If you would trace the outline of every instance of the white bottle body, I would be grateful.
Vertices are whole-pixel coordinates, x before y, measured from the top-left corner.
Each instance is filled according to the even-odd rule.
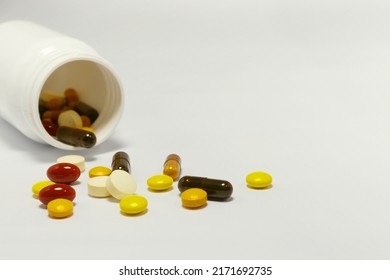
[[[3,41],[0,45],[0,116],[6,120],[25,135],[35,141],[48,144],[61,149],[73,150],[78,148],[60,142],[46,132],[41,122],[38,105],[41,92],[47,90],[62,93],[68,88],[74,88],[79,94],[80,100],[95,108],[99,113],[98,119],[94,122],[93,126],[97,139],[97,146],[109,138],[120,119],[123,110],[124,100],[123,92],[119,79],[112,66],[91,47],[79,40],[61,34],[31,22],[23,21],[12,21],[0,24],[0,37]]]

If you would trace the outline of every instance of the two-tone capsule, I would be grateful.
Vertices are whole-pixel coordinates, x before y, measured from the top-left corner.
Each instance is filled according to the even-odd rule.
[[[178,179],[180,175],[181,171],[181,157],[176,154],[172,154],[168,155],[165,162],[164,163],[163,170],[163,174],[166,175],[171,176],[174,181]]]
[[[225,180],[205,178],[206,177],[184,176],[179,180],[178,185],[180,192],[183,192],[188,189],[193,188],[198,188],[202,189],[207,192],[208,199],[222,200],[226,200],[231,196],[233,191],[233,187],[230,182]]]

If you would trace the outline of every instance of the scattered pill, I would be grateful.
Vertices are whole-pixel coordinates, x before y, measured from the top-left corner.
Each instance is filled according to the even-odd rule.
[[[174,154],[170,154],[166,159],[163,169],[163,174],[167,175],[173,178],[173,180],[177,180],[179,178],[181,171],[181,159],[178,155]]]
[[[131,195],[123,197],[120,201],[120,209],[123,213],[131,215],[139,214],[143,212],[147,209],[148,203],[147,199],[145,197],[137,195]]]
[[[149,188],[150,189],[154,191],[163,191],[168,189],[172,187],[173,183],[173,180],[171,176],[160,174],[162,175],[155,175],[151,177],[147,180],[147,184]]]
[[[260,171],[256,171],[258,172],[253,172],[247,175],[246,178],[246,182],[249,187],[256,188],[266,188],[270,186],[272,182],[272,177],[268,173]]]
[[[32,186],[32,190],[34,197],[38,198],[39,192],[44,188],[51,185],[55,184],[55,182],[47,180],[43,180],[36,183]]]
[[[76,111],[72,110],[68,110],[61,113],[58,118],[58,124],[60,127],[63,126],[71,127],[76,128],[80,128],[84,125],[82,125],[82,120],[80,116]]]
[[[112,170],[110,168],[103,166],[95,166],[89,170],[89,176],[90,178],[100,176],[109,176],[111,174]]]
[[[133,176],[127,172],[123,170],[113,170],[108,179],[107,180],[106,186],[109,193],[114,197],[119,200],[128,195],[134,194],[137,188],[137,185],[135,180]]]
[[[129,158],[128,154],[122,151],[118,152],[113,155],[111,168],[113,171],[116,170],[121,170],[131,173],[130,161]]]
[[[181,192],[191,188],[198,188],[202,189],[206,191],[209,199],[213,199],[222,200],[228,199],[231,195],[233,191],[233,186],[228,181],[216,179],[211,179],[203,177],[185,176],[180,179],[178,183],[178,187]]]
[[[205,205],[207,202],[207,193],[205,190],[198,188],[191,188],[182,192],[181,195],[182,205],[187,208],[198,208]]]
[[[85,159],[83,156],[79,155],[67,155],[65,156],[60,157],[57,159],[57,163],[70,163],[76,165],[80,170],[80,172],[84,172],[85,170]]]
[[[99,176],[95,177],[89,178],[87,183],[88,189],[88,194],[93,197],[107,197],[111,196],[107,189],[107,182],[108,176]]]
[[[62,198],[58,198],[51,201],[47,204],[48,215],[53,218],[63,218],[71,216],[73,213],[73,202],[67,199]]]
[[[74,189],[70,186],[66,184],[58,184],[60,183],[56,184],[50,185],[44,188],[39,192],[38,197],[41,202],[46,205],[51,201],[58,198],[62,198],[67,199],[71,201],[73,201],[76,196],[76,193]]]
[[[64,126],[60,126],[57,131],[57,140],[66,144],[71,145],[77,147],[91,148],[95,145],[97,140],[95,134],[92,132],[86,130],[69,127]]]
[[[58,163],[49,167],[47,171],[47,176],[52,182],[68,184],[75,182],[80,176],[80,170],[76,165],[69,163]]]

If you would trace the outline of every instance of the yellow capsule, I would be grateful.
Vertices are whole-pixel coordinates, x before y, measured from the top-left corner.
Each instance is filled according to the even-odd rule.
[[[147,180],[147,184],[149,188],[150,189],[154,191],[163,191],[169,189],[173,184],[173,180],[171,176],[160,174],[162,175],[155,175],[151,177]]]
[[[89,177],[91,178],[99,176],[109,176],[111,174],[112,170],[110,168],[103,166],[98,166],[91,168],[89,171]]]
[[[246,178],[246,182],[249,187],[256,188],[266,188],[270,186],[272,182],[272,177],[268,173],[260,171],[256,171],[258,172],[253,172],[247,175]]]
[[[145,197],[137,195],[130,195],[121,199],[119,205],[120,203],[120,209],[123,213],[132,215],[139,214],[143,212],[147,209],[148,203],[147,199]]]
[[[181,160],[179,156],[175,154],[170,154],[166,159],[166,160],[163,167],[163,174],[167,175],[173,178],[173,180],[177,180],[179,178],[181,171]]]
[[[36,183],[32,186],[32,191],[35,198],[38,198],[39,192],[44,188],[50,185],[56,184],[53,182],[48,180],[44,180]]]
[[[47,204],[47,208],[49,216],[55,218],[64,218],[72,215],[73,213],[73,202],[67,199],[62,198],[58,198],[51,201]]]
[[[197,208],[202,206],[206,204],[207,202],[207,192],[199,188],[190,188],[192,189],[188,189],[181,193],[181,195],[182,205],[187,208]]]

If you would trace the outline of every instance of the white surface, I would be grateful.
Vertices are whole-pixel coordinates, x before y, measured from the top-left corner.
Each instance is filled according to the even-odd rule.
[[[0,4],[0,20],[27,19],[80,39],[89,44],[114,65],[122,79],[126,95],[125,114],[114,135],[101,146],[79,153],[86,157],[86,169],[99,165],[110,165],[112,154],[122,149],[130,155],[132,171],[139,185],[137,192],[149,200],[148,212],[142,216],[128,217],[120,214],[119,204],[114,200],[90,198],[87,193],[87,171],[83,174],[75,188],[77,193],[74,215],[66,220],[51,220],[38,201],[32,197],[31,187],[36,181],[44,180],[47,167],[68,152],[32,142],[2,120],[0,126],[2,136],[0,140],[2,184],[0,226],[1,258],[90,259],[390,259],[390,225],[388,221],[390,210],[389,160],[390,156],[390,16],[390,3],[386,1],[302,1],[118,1],[37,1],[3,0]],[[178,153],[182,158],[183,175],[203,176],[228,180],[234,185],[233,200],[226,202],[208,202],[207,207],[198,211],[190,211],[182,208],[177,186],[169,192],[154,193],[147,190],[146,179],[161,172],[165,157],[171,153]],[[273,175],[273,188],[266,190],[252,190],[245,185],[245,175],[259,169]]]

